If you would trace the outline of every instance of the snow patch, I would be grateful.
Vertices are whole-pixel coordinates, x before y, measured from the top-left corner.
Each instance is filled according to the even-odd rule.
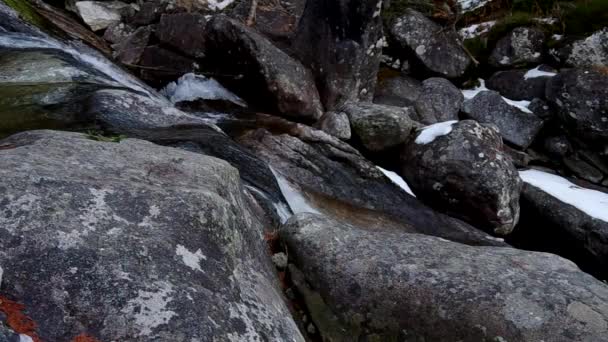
[[[481,7],[482,7],[493,0],[458,0],[458,4],[459,3],[462,10],[462,12],[469,12]]]
[[[176,254],[181,257],[184,264],[194,270],[198,271],[203,272],[200,266],[200,260],[206,260],[207,258],[202,252],[200,248],[194,253],[191,252],[186,248],[182,245],[177,245]]]
[[[527,71],[524,77],[525,80],[533,78],[542,77],[552,77],[558,74],[554,72],[549,72],[540,70],[540,65],[535,68]]]
[[[456,120],[447,121],[438,123],[425,127],[420,134],[416,137],[415,142],[417,144],[427,144],[432,142],[438,137],[443,136],[449,134],[452,130],[453,125],[459,121]]]
[[[582,211],[593,218],[608,222],[608,194],[598,191],[584,188],[574,184],[562,177],[548,173],[536,170],[527,170],[518,172],[523,181],[531,185],[540,189],[550,195],[563,202],[571,205]]]
[[[215,11],[222,10],[231,5],[235,0],[207,0],[207,7],[210,9]]]
[[[531,101],[524,100],[518,101],[508,99],[504,97],[502,97],[503,100],[510,105],[517,108],[523,112],[531,114],[533,114],[533,112],[528,108],[531,102]]]
[[[486,91],[491,91],[485,85],[485,81],[482,79],[478,79],[480,85],[472,89],[467,89],[461,90],[461,91],[466,101],[472,99],[480,93]],[[510,105],[515,107],[524,112],[531,114],[534,113],[528,108],[531,102],[526,100],[518,101],[511,100],[502,96],[503,100]]]
[[[276,179],[280,189],[288,204],[291,210],[294,214],[303,213],[309,213],[320,214],[320,212],[311,206],[303,195],[291,186],[291,184],[281,175],[273,169],[271,167],[271,170],[274,175]]]
[[[171,82],[164,88],[160,92],[168,98],[172,103],[176,103],[184,101],[193,101],[198,99],[209,100],[227,100],[240,106],[245,107],[246,105],[244,101],[221,85],[220,83],[213,79],[191,73],[186,73],[175,82]]]
[[[32,338],[29,336],[24,334],[20,334],[19,337],[19,342],[34,342]]]
[[[562,40],[563,39],[563,35],[555,34],[554,33],[551,37],[553,40],[558,41]]]
[[[488,32],[496,23],[496,21],[487,21],[489,22],[484,22],[476,24],[460,29],[459,32],[460,37],[464,40],[471,39],[482,35]]]
[[[394,183],[404,190],[404,191],[413,196],[416,197],[414,193],[413,193],[411,189],[402,177],[392,171],[386,170],[378,166],[376,167]]]
[[[134,319],[133,324],[139,331],[139,336],[151,334],[153,329],[161,325],[166,324],[177,314],[173,311],[167,309],[167,305],[174,299],[169,295],[174,292],[172,284],[162,281],[158,281],[152,284],[154,291],[147,291],[139,290],[137,298],[130,300],[127,304],[121,311],[123,313]]]

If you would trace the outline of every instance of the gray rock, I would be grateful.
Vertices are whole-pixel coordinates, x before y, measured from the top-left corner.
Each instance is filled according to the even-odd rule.
[[[559,119],[570,133],[582,140],[603,143],[608,142],[608,75],[594,69],[571,69],[563,71],[548,81],[546,91],[547,101],[556,108]]]
[[[207,126],[206,121],[191,114],[186,113],[174,107],[168,103],[123,90],[113,89],[98,90],[88,98],[86,102],[86,113],[92,120],[96,120],[105,128],[111,131],[123,133],[128,133],[133,130],[166,127],[178,125],[200,125]]]
[[[554,137],[549,137],[545,139],[544,143],[544,147],[547,152],[551,155],[555,157],[564,157],[570,153],[571,153],[573,149],[571,144],[565,136],[552,136]]]
[[[474,245],[505,245],[503,243],[461,221],[436,212],[429,208],[394,184],[373,164],[367,160],[355,149],[345,143],[322,132],[314,130],[307,126],[293,124],[285,130],[289,134],[273,134],[263,129],[252,131],[238,137],[237,141],[267,163],[278,173],[283,175],[295,187],[297,186],[302,198],[315,210],[331,217],[337,217],[341,220],[362,225],[378,230],[400,230],[438,236],[448,239]],[[269,127],[276,131],[279,124],[273,122]],[[293,212],[301,212],[298,207]]]
[[[446,79],[440,78],[430,78],[423,81],[420,95],[415,103],[415,108],[417,113],[418,121],[424,124],[431,124],[439,122],[454,120],[458,120],[458,114],[461,108],[464,98],[462,92]]]
[[[577,156],[570,156],[563,159],[563,162],[566,167],[577,176],[593,183],[599,184],[602,180],[604,178],[603,173],[593,166],[581,159]]]
[[[247,203],[237,170],[221,160],[133,139],[124,140],[119,143],[100,143],[77,133],[34,131],[16,135],[2,141],[15,147],[0,151],[2,186],[0,206],[0,263],[7,267],[3,282],[3,293],[28,307],[28,314],[38,325],[37,331],[49,341],[67,341],[83,332],[102,341],[170,341],[213,340],[220,336],[227,340],[288,340],[303,341],[284,301],[263,238],[263,230]]]
[[[130,36],[135,30],[131,25],[120,22],[110,25],[104,32],[103,38],[107,41],[113,44],[118,44],[122,42]]]
[[[507,141],[522,149],[527,148],[532,142],[544,124],[544,121],[532,113],[525,112],[511,105],[504,100],[500,94],[494,91],[485,91],[478,94],[472,99],[465,101],[463,109],[467,116],[481,123],[495,124],[498,127],[503,138]]]
[[[553,110],[550,105],[546,102],[538,98],[535,98],[531,100],[529,106],[528,104],[528,109],[531,111],[537,116],[543,119],[550,119],[554,117],[555,115]]]
[[[143,67],[140,71],[140,77],[150,83],[160,88],[166,86],[166,83],[173,82],[185,74],[190,73],[196,73],[199,69],[199,64],[195,60],[156,45],[152,45],[146,47],[141,55],[139,65]]]
[[[421,82],[408,76],[396,76],[379,80],[373,102],[378,104],[403,107],[410,107],[414,105],[421,92],[422,88]]]
[[[337,112],[331,111],[325,113],[316,124],[316,127],[329,134],[343,140],[349,140],[351,137],[351,130],[349,118],[347,114],[343,112]]]
[[[396,146],[405,142],[415,128],[420,126],[410,118],[416,112],[411,108],[380,105],[371,103],[353,102],[347,102],[339,109],[348,115],[352,127],[353,133],[369,151],[381,151]]]
[[[2,314],[0,311],[0,342],[27,342],[23,340],[25,339],[21,339],[20,335],[16,333],[9,327],[5,324],[1,318]]]
[[[498,92],[507,98],[514,100],[532,100],[535,98],[544,99],[545,95],[545,87],[547,80],[551,77],[547,76],[535,77],[526,79],[525,76],[528,70],[517,69],[515,70],[500,71],[493,74],[486,82],[486,86],[490,89]]]
[[[421,140],[429,131],[418,133],[416,140],[410,140],[403,150],[401,167],[402,175],[419,198],[430,206],[471,223],[490,232],[501,235],[509,234],[517,223],[519,218],[519,194],[522,184],[518,174],[510,158],[503,150],[503,142],[495,126],[483,126],[471,119],[451,124],[451,130],[445,135],[438,136],[429,142]],[[427,130],[434,130],[439,126],[430,126]]]
[[[169,5],[169,1],[159,0],[150,0],[142,3],[139,11],[135,14],[130,22],[135,25],[141,26],[144,25],[149,25],[159,21],[161,15]]]
[[[207,21],[202,14],[192,13],[175,13],[173,14],[162,14],[156,32],[157,36],[161,42],[176,49],[180,52],[188,56],[195,58],[201,58],[205,56],[206,46],[206,39],[205,29]]]
[[[148,44],[153,31],[152,26],[144,26],[138,28],[130,35],[120,43],[117,45],[115,53],[115,58],[122,63],[130,65],[138,65],[145,50]]]
[[[391,26],[390,31],[393,37],[403,49],[405,49],[431,71],[448,78],[454,78],[462,76],[471,63],[470,58],[460,46],[456,32],[444,31],[442,27],[427,18],[422,14],[411,9],[407,9],[404,15],[396,19]]]
[[[76,1],[75,7],[80,18],[94,31],[102,30],[121,21],[122,17],[131,5],[118,1]]]
[[[315,76],[322,102],[327,110],[334,110],[345,101],[351,100],[371,101],[374,94],[382,49],[386,42],[382,33],[381,2],[377,0],[336,0],[329,2],[325,0],[307,0],[304,12],[300,21],[292,44],[296,54],[303,63],[310,68]]]
[[[313,288],[317,290],[327,306],[340,320],[332,323],[333,331],[344,341],[542,341],[608,341],[608,286],[578,269],[573,263],[552,254],[532,252],[508,248],[471,247],[428,236],[398,232],[378,232],[347,225],[311,214],[299,214],[281,228],[280,232],[297,264]],[[322,306],[312,306],[313,316]]]
[[[584,39],[573,42],[569,48],[569,52],[566,58],[566,65],[577,67],[604,67],[608,66],[608,27],[596,32]]]
[[[206,43],[208,48],[206,62],[210,66],[215,67],[218,73],[224,75],[242,75],[242,78],[228,77],[224,79],[224,83],[250,104],[278,113],[285,116],[311,120],[319,119],[323,115],[323,110],[312,74],[299,62],[276,47],[267,39],[248,27],[241,23],[222,16],[216,16],[207,27]]]
[[[497,67],[508,67],[536,63],[540,62],[542,58],[543,48],[545,40],[545,33],[539,29],[530,27],[519,27],[512,30],[509,34],[498,41],[489,59],[490,64]]]

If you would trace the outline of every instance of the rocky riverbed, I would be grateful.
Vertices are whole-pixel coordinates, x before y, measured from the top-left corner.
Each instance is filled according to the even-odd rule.
[[[608,341],[608,20],[608,5],[596,0],[531,5],[496,1],[322,0],[168,0],[84,1],[0,0],[0,342],[221,341],[556,341]]]

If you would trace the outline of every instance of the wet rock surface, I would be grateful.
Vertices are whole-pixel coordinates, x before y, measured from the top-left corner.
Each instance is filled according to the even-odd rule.
[[[46,340],[66,341],[83,332],[102,340],[205,340],[213,336],[230,336],[236,340],[258,339],[264,336],[271,339],[303,341],[283,300],[262,239],[262,228],[247,206],[237,171],[226,163],[216,159],[136,140],[107,143],[92,141],[82,134],[35,131],[14,136],[2,141],[16,147],[1,151],[3,200],[0,205],[1,239],[0,259],[5,267],[2,291],[27,306],[28,315],[37,322],[40,336]]]
[[[588,340],[605,341],[608,327],[608,309],[605,304],[608,297],[608,286],[581,271],[571,262],[551,254],[530,252],[508,248],[471,247],[433,237],[399,232],[372,232],[311,214],[300,214],[291,219],[280,231],[294,255],[297,265],[331,310],[338,318],[344,339],[415,340],[452,341],[533,340],[538,338],[566,341]]]
[[[448,125],[444,124],[447,134],[437,136],[430,141],[422,139],[421,135],[426,135],[425,130],[434,130],[433,125],[417,133],[416,138],[409,141],[403,150],[402,156],[401,173],[421,200],[434,208],[470,222],[481,228],[497,234],[504,235],[512,231],[519,218],[519,195],[522,184],[518,174],[508,155],[504,153],[502,140],[496,128],[481,125],[471,119]]]

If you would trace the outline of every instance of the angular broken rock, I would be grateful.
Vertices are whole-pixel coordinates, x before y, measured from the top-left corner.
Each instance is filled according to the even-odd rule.
[[[519,221],[519,195],[522,183],[510,157],[504,152],[502,140],[496,128],[492,126],[484,126],[472,120],[439,123],[425,128],[407,143],[403,151],[401,168],[402,174],[418,198],[432,207],[469,222],[478,227],[500,235],[508,235]]]
[[[608,67],[608,26],[602,29],[585,38],[574,42],[569,48],[568,55],[566,58],[566,62],[569,66],[580,67]]]
[[[351,137],[351,131],[350,122],[347,114],[343,112],[337,112],[331,111],[325,113],[316,124],[315,126],[325,132],[340,139],[345,140],[349,140]]]
[[[525,64],[538,63],[542,58],[543,48],[545,40],[545,35],[543,31],[539,29],[530,27],[520,27],[513,29],[509,34],[498,41],[489,59],[490,64],[497,67],[507,67]]]
[[[277,341],[304,341],[285,304],[263,238],[263,229],[247,205],[238,172],[225,162],[218,159],[133,139],[112,143],[93,141],[83,134],[48,131],[31,131],[9,137],[1,142],[15,148],[0,150],[0,194],[0,264],[6,268],[1,293],[26,306],[28,315],[37,323],[37,332],[48,341],[70,341],[82,332],[101,341],[207,341],[222,336],[238,341],[267,339]]]
[[[348,115],[353,130],[353,134],[359,138],[364,146],[371,151],[381,151],[398,145],[406,141],[412,132],[420,125],[410,118],[416,113],[412,108],[406,107],[398,107],[359,102],[347,102],[339,109]]]
[[[102,30],[121,21],[123,15],[130,5],[126,3],[118,1],[77,1],[75,5],[77,13],[88,26],[94,31]]]
[[[468,117],[482,123],[492,124],[499,128],[501,136],[507,141],[522,149],[527,148],[533,141],[536,136],[544,125],[544,121],[530,111],[526,112],[510,104],[498,93],[494,91],[485,91],[478,94],[472,99],[465,101],[463,108]]]
[[[313,318],[330,312],[339,318],[320,334],[340,337],[334,341],[437,341],[441,342],[464,341],[608,341],[608,286],[577,268],[572,262],[552,254],[525,251],[510,248],[472,247],[429,236],[392,231],[377,232],[347,225],[312,214],[299,214],[288,221],[280,230],[280,235],[287,244],[290,254],[312,287],[319,292],[321,298],[310,309]]]
[[[440,26],[424,16],[424,15],[411,9],[407,9],[404,15],[395,20],[390,29],[393,37],[401,47],[411,54],[418,60],[428,69],[433,72],[448,78],[454,78],[462,76],[471,63],[471,59],[461,47],[456,33],[445,30]]]

